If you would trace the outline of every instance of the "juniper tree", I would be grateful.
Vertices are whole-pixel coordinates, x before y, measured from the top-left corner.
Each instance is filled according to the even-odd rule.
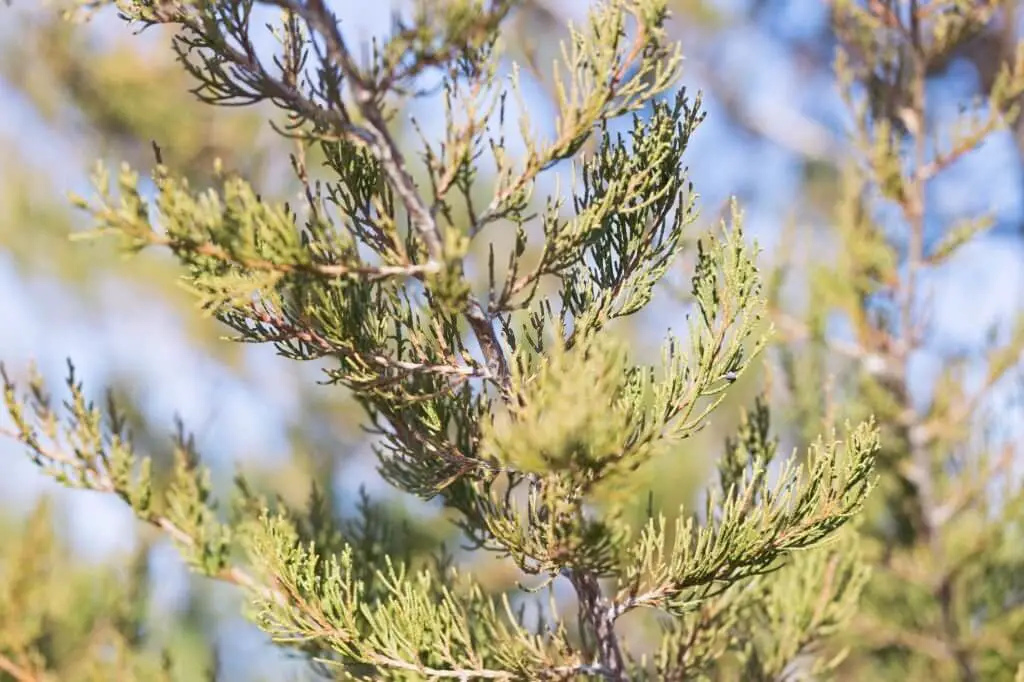
[[[851,648],[840,679],[1009,680],[1024,674],[1024,609],[1021,599],[1024,559],[1019,541],[1024,490],[1013,470],[1020,451],[1013,441],[1013,423],[1021,418],[1011,388],[1019,379],[1024,336],[1020,322],[989,330],[985,346],[949,352],[934,332],[932,318],[945,301],[934,295],[932,272],[940,272],[970,243],[984,237],[996,222],[992,214],[945,215],[939,204],[942,177],[994,136],[1017,124],[1024,83],[1024,51],[1006,54],[986,96],[960,104],[956,117],[935,102],[930,82],[996,19],[1001,3],[837,3],[833,20],[841,43],[835,66],[850,121],[851,157],[838,177],[830,235],[837,248],[835,257],[813,265],[806,285],[814,294],[805,313],[797,318],[779,312],[777,318],[789,338],[780,355],[796,423],[811,432],[832,420],[875,414],[883,435],[879,457],[880,487],[871,500],[862,529],[872,572],[859,610],[841,643]],[[922,391],[919,362],[930,357],[941,363],[942,371],[932,386]],[[781,277],[769,298],[780,308]]]
[[[330,9],[320,0],[153,2],[115,2],[128,24],[172,27],[175,51],[200,100],[214,106],[273,104],[273,127],[296,145],[290,164],[304,186],[298,202],[274,201],[233,168],[215,165],[213,188],[199,189],[169,166],[158,143],[150,191],[131,167],[94,173],[95,196],[75,201],[93,222],[93,234],[113,238],[128,253],[163,247],[175,255],[201,310],[227,326],[238,342],[272,344],[286,359],[327,362],[323,390],[348,390],[363,410],[384,478],[401,491],[440,503],[461,532],[468,553],[410,557],[402,537],[366,503],[355,521],[339,524],[315,485],[304,507],[258,492],[240,475],[228,505],[220,507],[194,442],[181,425],[174,436],[175,468],[166,482],[156,479],[115,400],[96,404],[70,369],[65,400],[54,399],[38,375],[18,387],[5,371],[5,403],[14,429],[33,461],[62,484],[117,495],[142,520],[167,535],[196,573],[239,586],[251,606],[250,615],[277,643],[309,658],[324,676],[351,679],[764,679],[827,674],[841,657],[818,657],[816,647],[849,618],[866,577],[853,537],[842,530],[870,493],[878,435],[870,419],[813,443],[802,457],[779,457],[763,401],[746,412],[699,507],[631,524],[623,509],[638,494],[631,476],[698,431],[766,343],[760,278],[738,214],[698,240],[691,313],[665,341],[660,363],[643,363],[615,333],[615,323],[643,309],[679,253],[697,207],[682,158],[702,116],[699,99],[678,90],[681,56],[664,31],[666,8],[660,0],[613,0],[596,7],[568,41],[557,64],[557,115],[551,135],[542,136],[522,106],[516,126],[508,122],[509,96],[519,98],[518,73],[500,74],[500,28],[515,3],[460,0],[420,3],[359,61]],[[413,154],[397,143],[394,115],[403,99],[437,96],[447,124],[438,141],[423,133],[416,149],[425,182],[415,182]],[[496,554],[524,574],[518,593],[491,594],[472,569],[478,554]],[[626,626],[637,612],[655,612],[661,632],[650,647],[625,647]],[[258,10],[278,9],[273,56],[255,48]],[[567,170],[571,189],[535,202],[541,180]],[[573,603],[543,602],[529,595],[562,584],[572,587]],[[312,180],[308,160],[313,149],[323,156],[324,174]],[[512,249],[496,248],[501,233],[511,236]]]

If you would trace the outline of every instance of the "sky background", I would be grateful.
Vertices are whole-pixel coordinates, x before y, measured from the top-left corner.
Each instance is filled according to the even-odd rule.
[[[144,388],[142,404],[154,422],[170,425],[176,413],[195,431],[200,450],[217,467],[249,457],[289,457],[286,428],[300,417],[291,387],[297,379],[293,363],[275,357],[270,347],[248,346],[244,373],[232,373],[188,343],[180,313],[157,305],[113,278],[103,291],[102,315],[80,309],[59,282],[19,275],[0,242],[0,358],[15,369],[34,359],[51,381],[63,377],[65,357],[72,356],[86,385],[102,386],[114,372],[130,372]],[[1008,134],[999,135],[934,185],[931,198],[938,214],[988,210],[996,212],[1002,228],[969,246],[946,267],[928,276],[936,306],[936,338],[945,349],[975,347],[992,324],[1005,326],[1021,306],[1024,289],[1024,252],[1021,248],[1022,174]],[[750,139],[718,115],[720,104],[711,96],[704,101],[709,116],[696,135],[687,158],[704,213],[714,213],[730,195],[740,193],[748,233],[757,238],[768,255],[801,192],[801,179],[794,155],[780,146]],[[794,112],[814,119],[833,132],[844,125],[834,82],[808,82],[793,72],[777,41],[767,36],[768,29],[800,34],[826,19],[822,2],[794,0],[766,19],[765,26],[735,32],[722,45],[714,68],[729,76],[754,112],[784,127],[791,124]],[[60,186],[87,193],[86,174],[93,162],[73,147],[74,136],[50,136],[20,95],[0,81],[0,138],[15,140]],[[74,541],[85,555],[96,559],[130,547],[135,537],[135,520],[119,501],[103,495],[77,492],[62,495]],[[0,479],[0,499],[25,510],[40,492],[54,488],[10,442],[0,440],[5,476]],[[336,2],[347,38],[357,41],[386,30],[394,2]],[[161,599],[171,605],[186,582],[176,556],[164,547],[161,552]],[[251,662],[262,645],[250,630],[231,620],[223,633],[225,644]],[[971,72],[955,69],[934,92],[935,101],[949,107],[970,84]],[[338,472],[337,481],[349,488],[367,482],[372,492],[384,491],[368,457],[357,468]],[[943,360],[927,353],[917,360],[915,380],[923,397]],[[534,86],[524,90],[537,122],[550,108]],[[694,91],[702,87],[700,69],[683,68],[683,83]],[[673,320],[679,311],[662,303],[648,319]],[[1010,406],[1005,427],[1020,434],[1019,407]],[[564,4],[565,15],[582,16],[588,3],[580,0]],[[737,0],[719,2],[722,11],[739,11],[744,4]],[[103,31],[127,30],[106,16]],[[0,40],[17,40],[10,30],[2,30]]]

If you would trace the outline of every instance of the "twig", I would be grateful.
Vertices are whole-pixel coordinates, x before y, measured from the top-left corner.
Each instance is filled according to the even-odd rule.
[[[44,447],[40,442],[30,442],[22,433],[0,426],[0,435],[16,440],[27,445],[40,456],[59,466],[68,466],[80,471],[88,471],[94,475],[90,483],[90,489],[119,495],[114,483],[107,474],[95,467],[89,467],[80,460],[59,450]],[[217,574],[210,577],[248,589],[259,594],[266,599],[280,603],[286,603],[284,594],[263,585],[242,569],[237,567],[227,567]],[[152,512],[147,515],[138,517],[148,524],[162,530],[174,540],[189,549],[195,548],[196,544],[193,538],[166,517]]]
[[[308,0],[304,4],[291,0],[261,0],[291,11],[302,17],[313,30],[324,38],[328,57],[344,76],[352,90],[358,109],[367,122],[364,138],[371,151],[381,164],[393,187],[403,203],[415,229],[426,247],[430,260],[437,268],[444,262],[443,241],[433,214],[419,195],[414,182],[406,167],[404,158],[389,131],[378,101],[378,92],[364,81],[340,33],[337,21],[321,0]],[[465,315],[480,345],[492,373],[496,378],[504,396],[508,399],[510,388],[510,373],[493,320],[474,296],[469,295]]]
[[[916,421],[908,427],[909,462],[916,474],[912,481],[915,491],[914,500],[919,511],[920,530],[936,564],[942,563],[943,543],[935,523],[937,519],[937,503],[929,450],[923,439],[917,437],[920,425],[911,400],[912,392],[909,383],[911,354],[920,343],[915,330],[915,306],[919,271],[924,265],[925,216],[924,212],[927,153],[927,140],[924,125],[926,109],[926,58],[923,47],[917,0],[910,1],[909,41],[913,48],[910,58],[915,72],[911,87],[911,105],[914,118],[922,123],[910,130],[914,140],[914,166],[917,171],[905,191],[900,204],[910,229],[906,279],[899,291],[900,297],[899,305],[901,328],[906,336],[896,359],[903,364],[903,384],[901,392],[908,412]],[[952,581],[944,579],[935,594],[942,614],[943,638],[947,649],[956,663],[965,682],[972,682],[978,678],[971,661],[961,645],[959,628],[953,614],[955,595]]]
[[[314,346],[324,353],[333,353],[354,358],[366,365],[396,371],[403,375],[418,374],[428,374],[453,377],[489,379],[493,378],[489,370],[485,367],[473,365],[465,366],[425,362],[411,362],[385,356],[379,353],[362,352],[352,348],[343,347],[331,342],[316,331],[294,325],[282,316],[266,310],[261,310],[254,304],[250,306],[254,320],[271,327],[279,332],[276,336],[264,337],[264,340],[277,342],[295,340]]]
[[[574,571],[570,574],[570,579],[576,590],[583,616],[591,628],[596,639],[598,658],[607,670],[606,679],[620,681],[627,680],[625,664],[614,628],[617,612],[614,606],[606,603],[596,576],[588,571]]]
[[[411,671],[436,679],[478,679],[507,680],[516,677],[513,672],[480,668],[464,669],[446,669],[434,668],[372,652],[366,658],[371,664],[395,669]],[[263,584],[243,569],[236,566],[230,566],[209,577],[241,587],[279,605],[293,605],[318,622],[317,614],[294,594],[290,595],[284,590]],[[29,445],[37,454],[58,465],[69,466],[79,470],[88,465],[62,451],[44,447],[37,442],[31,444],[21,433],[0,426],[0,434]],[[160,530],[189,550],[196,546],[196,540],[166,517],[153,513],[139,518]],[[612,679],[622,679],[611,675],[603,667],[587,664],[578,664],[551,668],[543,673],[564,678],[584,674],[601,674]],[[36,677],[0,653],[0,670],[8,673],[18,682],[40,682],[40,678]],[[114,483],[103,471],[90,467],[96,477],[91,488],[101,492],[118,493]]]
[[[175,251],[182,250],[213,258],[251,270],[284,274],[307,273],[329,278],[360,278],[372,281],[394,277],[419,278],[426,274],[439,272],[440,268],[436,262],[417,264],[367,266],[359,265],[307,263],[278,263],[262,259],[238,259],[214,243],[193,243],[152,232],[146,239],[154,246],[166,246]]]
[[[0,670],[8,674],[17,682],[41,682],[42,678],[20,666],[4,654],[0,654]]]

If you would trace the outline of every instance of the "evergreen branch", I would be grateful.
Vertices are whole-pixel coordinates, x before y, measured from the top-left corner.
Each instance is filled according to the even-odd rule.
[[[862,506],[873,486],[872,473],[878,446],[878,432],[872,423],[865,423],[848,433],[845,460],[839,463],[838,443],[817,442],[811,449],[807,465],[796,465],[792,459],[786,462],[773,487],[758,472],[768,464],[765,451],[752,453],[753,474],[729,486],[721,500],[709,493],[707,505],[708,526],[698,528],[693,517],[681,514],[675,521],[674,544],[668,547],[665,518],[650,519],[631,551],[632,559],[626,574],[620,578],[620,596],[615,605],[616,617],[638,607],[666,608],[672,611],[686,610],[689,604],[686,593],[696,588],[727,587],[734,582],[772,570],[787,553],[812,546],[846,523]],[[651,589],[639,590],[644,582],[651,583]],[[766,430],[768,422],[759,422],[756,427]],[[718,504],[717,519],[711,520]],[[768,442],[762,433],[758,440]]]
[[[207,42],[207,46],[215,47],[217,55],[239,70],[247,84],[259,86],[258,94],[239,90],[221,94],[205,95],[203,90],[215,88],[213,82],[205,82],[194,90],[196,95],[210,103],[219,102],[225,104],[232,98],[241,98],[253,100],[268,99],[285,104],[287,108],[304,119],[314,122],[318,127],[336,131],[346,137],[355,139],[372,148],[375,139],[369,131],[355,124],[350,120],[343,106],[336,110],[320,106],[307,97],[285,78],[276,78],[269,73],[256,55],[254,46],[246,41],[240,50],[210,31],[220,30],[215,22],[206,23],[197,9],[180,0],[164,0],[157,6],[138,16],[143,21],[168,24],[176,22]],[[197,70],[187,59],[188,51],[175,45],[184,66],[197,76]],[[186,47],[199,47],[184,40]],[[207,62],[207,66],[213,68],[212,62]],[[218,75],[223,79],[223,75],[218,69]]]
[[[259,0],[265,4],[278,6],[303,18],[312,30],[324,38],[328,57],[340,70],[353,93],[357,107],[368,124],[364,134],[369,147],[383,167],[410,216],[414,227],[426,247],[431,261],[438,265],[445,260],[443,241],[433,216],[419,195],[404,158],[387,127],[387,123],[378,101],[381,92],[365,82],[340,32],[338,21],[321,0],[307,0],[303,3],[292,0]]]
[[[414,672],[432,679],[495,679],[502,680],[563,679],[600,670],[599,666],[581,663],[567,646],[562,629],[537,635],[528,634],[512,615],[507,598],[496,600],[467,582],[468,591],[458,593],[455,586],[456,572],[446,573],[452,580],[445,580],[437,571],[424,571],[411,575],[385,557],[385,566],[359,566],[358,570],[375,572],[384,590],[372,598],[366,594],[364,581],[358,577],[350,546],[330,557],[321,555],[314,546],[300,540],[289,520],[263,512],[247,542],[247,551],[258,572],[271,578],[289,595],[286,603],[257,605],[260,626],[277,642],[319,641],[346,659],[388,670]],[[496,602],[501,602],[512,622],[504,621]],[[487,659],[504,661],[505,670],[489,665]]]
[[[318,625],[319,637],[335,636],[335,628],[326,617],[282,576],[270,576],[277,587],[269,587],[241,567],[228,565],[209,577],[244,589],[260,599],[281,606],[292,606],[298,608]],[[518,675],[507,671],[482,669],[438,669],[375,653],[367,657],[369,663],[393,669],[419,673],[433,679],[483,679],[504,680],[521,679]],[[73,456],[58,449],[44,447],[33,435],[0,427],[0,435],[11,438],[29,446],[38,458],[85,473],[84,468],[88,466],[80,456]],[[162,531],[186,551],[194,551],[200,543],[166,516],[154,512],[142,513],[135,509],[137,515],[141,520]],[[559,666],[542,672],[540,679],[565,679],[582,674],[605,674],[603,667],[586,664]],[[89,479],[88,488],[95,491],[112,493],[124,498],[126,492],[115,483],[108,473],[94,466],[88,469]],[[41,681],[0,654],[0,669],[10,674],[19,682],[39,682]]]
[[[327,47],[327,54],[344,75],[353,91],[357,106],[370,127],[366,131],[366,142],[383,167],[411,218],[414,226],[427,249],[433,268],[445,261],[443,240],[433,214],[419,195],[402,155],[389,131],[378,101],[379,92],[365,83],[340,33],[337,20],[320,0],[308,0],[303,4],[290,0],[261,0],[293,12],[302,17],[312,29],[324,37]],[[480,345],[492,373],[506,395],[508,384],[508,365],[494,322],[474,296],[467,294],[467,308],[465,315]]]
[[[161,531],[173,540],[187,557],[205,553],[206,540],[189,532],[167,514],[156,512],[148,502],[148,480],[145,473],[133,481],[125,467],[131,464],[132,452],[130,442],[122,433],[123,423],[112,406],[108,417],[113,425],[109,436],[99,430],[100,413],[85,401],[72,372],[68,380],[73,399],[65,405],[71,413],[71,426],[64,427],[73,452],[59,447],[60,427],[40,383],[32,382],[31,389],[35,411],[44,433],[58,445],[44,445],[25,419],[21,408],[14,395],[14,387],[7,375],[3,373],[5,401],[17,430],[0,427],[0,435],[14,439],[28,446],[34,461],[65,485],[114,494],[130,505],[138,518]],[[239,586],[270,608],[297,609],[303,618],[317,625],[310,637],[336,642],[340,632],[321,607],[322,601],[309,601],[295,578],[294,567],[274,561],[272,570],[259,577],[238,566],[219,560],[207,563],[200,558],[190,562],[205,568],[205,574],[214,579]],[[523,679],[512,672],[478,667],[442,669],[415,663],[378,651],[364,657],[366,662],[394,669],[415,672],[437,679]],[[188,514],[198,505],[207,509],[202,490],[179,483],[181,474],[192,475],[186,462],[168,497],[173,512]],[[591,665],[552,666],[554,677],[544,674],[544,679],[560,679],[594,669]],[[179,442],[179,451],[192,447],[189,443]],[[142,461],[142,472],[148,471],[147,463]],[[394,583],[406,587],[401,581]]]
[[[439,266],[433,262],[419,264],[411,263],[400,265],[362,265],[315,263],[282,263],[256,258],[241,258],[229,253],[223,248],[211,242],[200,243],[152,232],[145,237],[153,246],[166,246],[178,255],[184,252],[196,255],[210,257],[230,265],[253,271],[276,273],[281,275],[304,274],[314,275],[330,279],[350,278],[376,281],[394,277],[421,278],[425,275],[439,272]]]
[[[126,491],[115,483],[108,472],[102,470],[97,466],[90,466],[79,456],[74,456],[60,449],[46,447],[31,432],[11,430],[5,427],[0,427],[0,435],[24,444],[34,453],[33,458],[39,463],[48,462],[59,467],[64,467],[76,471],[87,479],[87,489],[114,494],[132,506],[132,501],[126,497]],[[283,593],[260,584],[245,570],[237,566],[228,566],[208,577],[240,587],[275,601],[284,599]],[[195,551],[199,545],[196,539],[180,528],[166,516],[151,510],[143,512],[134,508],[137,517],[149,525],[162,531],[181,547],[189,551]]]
[[[361,140],[381,163],[390,182],[401,198],[435,266],[443,260],[442,237],[432,214],[418,194],[395,142],[388,131],[378,99],[380,89],[365,82],[340,34],[336,19],[320,0],[299,3],[292,0],[261,0],[285,9],[303,18],[312,31],[322,36],[326,44],[325,65],[329,62],[340,71],[354,93],[357,106],[369,127],[354,126],[336,92],[332,96],[333,109],[320,107],[296,90],[293,78],[278,79],[269,74],[256,56],[247,35],[248,10],[235,16],[222,13],[221,18],[237,30],[242,47],[237,49],[211,32],[210,23],[203,23],[195,13],[176,3],[160,8],[156,14],[162,21],[179,21],[197,35],[206,37],[209,46],[248,75],[243,80],[250,90],[229,86],[221,67],[211,60],[206,63],[212,79],[205,86],[213,91],[209,101],[236,99],[255,100],[269,97],[318,124]],[[640,76],[652,68],[658,40],[647,32],[659,26],[664,17],[656,18],[657,10],[649,17],[642,13],[655,9],[628,6],[638,19],[638,37],[623,59],[611,59],[615,67],[611,73],[596,75],[609,79],[582,115],[593,122],[610,113],[603,110],[626,82],[627,71],[642,54],[646,65],[629,82],[641,82]],[[465,293],[465,316],[478,340],[489,367],[502,389],[502,395],[508,400],[508,365],[492,316],[473,296]],[[572,142],[549,147],[552,161],[560,154],[573,152],[578,146],[579,134],[589,135],[588,125],[577,131],[570,123],[582,125],[576,112],[567,112],[565,131],[572,130]],[[653,93],[670,83],[678,57],[677,53],[662,70],[657,70],[655,84],[644,86]],[[619,12],[626,7],[617,6],[606,9],[607,18],[622,21]],[[617,54],[614,42],[607,54]],[[190,66],[184,52],[180,52],[183,62]],[[606,29],[595,24],[594,30],[599,32]],[[612,30],[616,41],[620,28]],[[537,165],[537,173],[547,162]],[[194,75],[201,73],[193,67]]]
[[[510,183],[497,192],[489,204],[470,227],[470,235],[477,235],[490,223],[500,219],[506,215],[502,208],[508,199],[523,191],[539,174],[548,168],[562,156],[556,152],[563,150],[575,150],[592,134],[593,126],[601,120],[598,115],[591,120],[585,120],[582,125],[572,126],[566,125],[560,132],[560,136],[548,146],[549,152],[543,155],[531,153],[524,170]],[[639,21],[638,29],[625,55],[612,73],[607,75],[608,81],[594,110],[601,113],[615,99],[630,70],[636,68],[638,61],[646,49],[650,48],[651,40],[646,23]],[[581,139],[580,127],[586,136]],[[672,58],[666,60],[671,64]]]
[[[397,372],[398,376],[386,377],[387,382],[400,381],[406,376],[416,374],[435,375],[462,379],[477,378],[489,380],[494,378],[488,368],[473,365],[466,366],[404,361],[377,353],[361,351],[351,346],[342,346],[332,342],[310,327],[299,327],[289,322],[283,315],[274,313],[265,307],[262,311],[254,304],[250,304],[251,314],[256,321],[275,329],[278,333],[261,336],[259,341],[282,342],[297,340],[314,347],[324,354],[334,354],[359,360],[364,365]]]
[[[501,680],[522,680],[520,673],[498,670],[474,668],[446,669],[433,668],[377,654],[370,657],[371,664],[391,669],[416,673],[431,679],[457,679],[461,681],[476,679]],[[596,675],[611,680],[617,679],[610,670],[601,665],[580,663],[573,665],[558,666],[537,671],[535,679],[544,681],[569,680],[582,675]]]
[[[774,490],[765,483],[774,452],[762,419],[731,447],[720,473],[724,496],[709,496],[705,519],[679,514],[673,548],[663,519],[633,536],[613,487],[663,447],[692,436],[762,347],[760,279],[740,229],[698,245],[689,351],[672,335],[664,348],[665,372],[628,362],[628,348],[603,332],[611,321],[643,310],[682,246],[682,229],[694,216],[682,155],[701,114],[680,93],[674,106],[652,100],[674,83],[680,52],[664,45],[664,0],[610,0],[562,48],[570,83],[558,82],[554,142],[535,144],[525,112],[520,122],[527,163],[517,173],[501,140],[490,139],[498,179],[489,205],[478,215],[471,199],[488,124],[505,92],[482,114],[469,102],[462,127],[449,115],[464,79],[474,80],[470,99],[497,83],[497,24],[512,2],[446,1],[437,15],[426,1],[412,30],[400,25],[369,67],[359,66],[326,0],[125,0],[116,4],[130,20],[181,24],[173,46],[203,102],[227,106],[269,102],[288,114],[281,134],[300,141],[291,162],[312,214],[302,226],[288,205],[272,205],[238,177],[200,196],[167,175],[158,154],[157,201],[144,200],[135,175],[125,166],[120,206],[109,200],[93,215],[132,246],[163,245],[179,257],[204,307],[239,332],[241,341],[269,341],[292,360],[337,357],[328,382],[347,386],[371,422],[382,476],[408,493],[441,497],[472,541],[502,552],[528,573],[567,577],[576,592],[582,648],[561,623],[527,628],[523,610],[447,570],[446,557],[413,575],[391,546],[373,548],[321,523],[330,507],[275,514],[239,480],[241,503],[230,523],[221,522],[199,454],[179,430],[170,490],[154,506],[149,459],[137,455],[123,415],[95,408],[71,377],[67,414],[54,412],[39,380],[33,380],[23,409],[5,375],[5,398],[19,438],[38,466],[63,485],[113,493],[175,544],[194,570],[244,588],[256,606],[255,619],[270,636],[354,677],[521,680],[599,677],[620,682],[644,674],[615,632],[616,620],[630,609],[655,606],[685,621],[695,603],[710,607],[692,622],[702,630],[670,637],[679,667],[711,661],[716,648],[734,657],[751,680],[777,676],[844,616],[860,574],[853,560],[805,562],[789,582],[758,582],[793,552],[828,538],[858,509],[870,487],[876,435],[864,426],[852,436],[845,469],[836,445],[817,447],[807,468],[786,465]],[[446,64],[446,131],[437,157],[424,139],[430,188],[421,195],[393,132],[386,98],[410,93],[412,76]],[[531,192],[539,174],[577,153],[601,126],[600,154],[586,161],[574,222],[559,221],[560,200],[544,218],[545,245],[538,268],[520,278]],[[486,303],[471,294],[466,269],[472,239],[490,223],[507,216],[518,230],[504,289],[496,301],[493,257]],[[251,36],[253,14],[260,6],[284,9],[284,27],[274,31],[286,54],[261,61]],[[324,197],[308,176],[303,144],[317,139],[334,176]],[[637,113],[628,143],[607,133],[609,120],[651,104],[649,125]],[[528,309],[546,274],[561,281],[560,300]],[[468,227],[448,204],[454,189],[467,195]],[[467,321],[484,357],[472,359],[465,336]],[[250,552],[244,569],[236,565],[232,551],[239,540]],[[495,398],[470,378],[496,382],[501,399]],[[773,632],[767,647],[746,617]],[[384,265],[364,265],[359,251],[373,251]],[[793,613],[779,611],[784,597],[798,593]],[[601,578],[616,578],[614,597],[602,592]],[[341,226],[327,215],[328,200],[340,208]],[[527,313],[520,343],[515,310]],[[167,232],[155,236],[154,205]]]

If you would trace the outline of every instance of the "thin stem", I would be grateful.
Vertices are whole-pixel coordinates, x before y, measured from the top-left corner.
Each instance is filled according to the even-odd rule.
[[[0,654],[0,671],[1,671],[11,676],[15,682],[40,682],[42,678],[32,673],[23,667],[17,664],[7,656]]]
[[[927,56],[923,42],[917,0],[910,0],[910,52],[914,73],[911,96],[911,116],[916,125],[908,128],[914,139],[914,174],[908,186],[903,208],[910,229],[907,259],[907,274],[905,284],[901,291],[901,337],[899,359],[902,364],[902,383],[901,392],[907,414],[912,416],[907,431],[911,475],[923,538],[928,545],[935,565],[943,563],[943,542],[937,527],[938,513],[928,441],[920,436],[922,430],[918,413],[913,407],[910,383],[910,357],[920,344],[914,304],[918,293],[918,275],[924,263],[925,207],[927,178],[922,169],[927,168],[926,82]],[[952,580],[943,580],[935,594],[940,606],[945,644],[956,663],[963,680],[973,682],[978,679],[968,655],[961,643],[959,629],[954,610],[956,586]]]
[[[915,438],[918,416],[913,408],[911,388],[909,382],[911,356],[919,344],[916,332],[915,301],[918,291],[918,275],[924,261],[924,218],[925,182],[916,176],[908,185],[902,206],[909,228],[906,278],[900,289],[900,328],[901,342],[897,345],[896,360],[901,366],[901,396],[907,414],[911,415],[907,439],[910,452],[910,476],[916,492],[916,501],[919,508],[920,530],[930,544],[936,540],[931,516],[935,505],[930,459],[927,448],[920,438]],[[910,132],[914,138],[914,168],[921,168],[927,163],[927,156],[924,118],[926,103],[924,59],[918,48],[919,39],[915,35],[912,39],[914,46],[910,53],[915,71],[911,86],[911,115],[918,124]],[[912,15],[916,10],[916,2],[912,2],[911,9]],[[933,545],[933,551],[938,551],[938,547]]]
[[[614,627],[617,613],[615,609],[609,605],[603,596],[597,577],[590,572],[573,570],[570,578],[578,596],[581,613],[596,640],[597,654],[602,666],[607,672],[605,677],[610,680],[627,680],[625,664],[618,639]]]
[[[417,233],[423,241],[431,262],[437,266],[444,262],[443,238],[432,212],[419,194],[401,151],[388,129],[379,101],[379,90],[365,82],[340,32],[337,20],[321,0],[308,0],[304,4],[293,0],[262,0],[264,2],[290,10],[305,20],[312,31],[322,36],[326,44],[327,58],[339,69],[351,88],[358,110],[367,123],[365,141],[384,169],[392,186],[402,201]],[[510,399],[510,372],[493,319],[475,297],[469,294],[464,314],[480,345],[492,374],[496,377],[505,399]]]

